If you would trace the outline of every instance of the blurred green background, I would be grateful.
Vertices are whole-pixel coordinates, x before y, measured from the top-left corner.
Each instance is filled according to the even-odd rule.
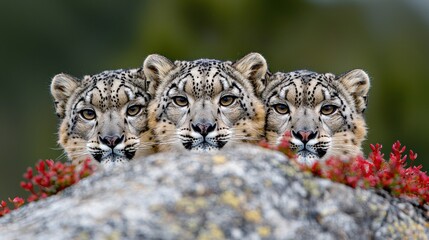
[[[429,58],[429,1],[423,0],[369,0],[363,1],[347,0],[277,1],[231,0],[137,1],[75,1],[21,0],[17,1],[1,1],[0,6],[0,48],[1,88],[0,147],[2,153],[0,159],[0,200],[19,195],[26,196],[19,186],[24,170],[40,159],[57,159],[62,152],[56,144],[58,122],[55,115],[49,89],[50,80],[57,73],[64,72],[80,77],[110,69],[139,67],[149,53],[160,53],[172,59],[193,59],[200,58],[237,59],[252,51],[260,52],[267,58],[271,71],[288,71],[298,69],[308,69],[320,72],[332,72],[337,74],[356,68],[366,69],[372,80],[367,116],[369,135],[365,145],[368,152],[368,143],[382,143],[386,153],[394,141],[399,140],[419,153],[420,162],[429,170],[428,122],[429,114],[429,82],[428,78]]]

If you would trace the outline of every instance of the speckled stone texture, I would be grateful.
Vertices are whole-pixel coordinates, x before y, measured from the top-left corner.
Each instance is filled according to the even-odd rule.
[[[348,187],[302,173],[281,154],[254,146],[246,146],[215,154],[164,154],[154,155],[134,162],[125,168],[97,173],[56,196],[26,206],[0,219],[0,239],[313,239],[425,239],[429,238],[428,221],[425,211],[405,201],[363,190],[355,190]]]

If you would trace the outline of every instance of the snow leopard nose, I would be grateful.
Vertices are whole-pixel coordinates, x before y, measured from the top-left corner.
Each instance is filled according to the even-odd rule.
[[[193,124],[191,125],[193,130],[199,133],[204,137],[209,133],[215,130],[216,128],[216,123],[213,124],[209,123],[196,123],[198,124]]]
[[[317,132],[302,130],[301,130],[297,132],[296,131],[292,131],[293,136],[298,139],[303,143],[305,144],[310,140],[314,139],[317,135]]]
[[[99,138],[100,142],[104,144],[113,149],[115,147],[124,140],[124,135],[120,136],[116,136],[118,135],[114,136],[105,136],[103,137],[99,136]]]

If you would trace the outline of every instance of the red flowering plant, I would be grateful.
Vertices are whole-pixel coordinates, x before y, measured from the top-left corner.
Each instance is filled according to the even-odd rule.
[[[297,163],[304,171],[308,171],[316,176],[329,179],[336,182],[342,183],[354,188],[358,187],[367,189],[369,188],[382,189],[394,196],[417,200],[420,205],[429,203],[429,177],[426,172],[421,171],[422,166],[413,164],[418,155],[411,150],[409,152],[409,156],[405,155],[406,147],[401,145],[399,141],[394,143],[388,160],[384,160],[384,154],[381,153],[382,145],[378,144],[370,144],[371,152],[368,158],[358,157],[346,161],[340,158],[330,158],[323,162],[317,161],[311,165],[307,165],[296,161],[293,151],[290,150],[289,145],[290,134],[286,134],[278,146],[270,146],[265,142],[260,143],[261,146],[280,151]],[[411,164],[407,163],[408,156],[410,160]]]
[[[283,136],[279,144],[274,146],[272,145],[271,145],[264,140],[263,140],[258,144],[262,147],[274,150],[276,150],[282,153],[288,157],[290,159],[294,159],[295,161],[295,153],[290,147],[290,142],[289,142],[291,135],[291,134],[288,130]]]
[[[52,160],[40,160],[35,166],[36,173],[30,166],[23,175],[26,180],[21,182],[20,186],[31,194],[26,201],[30,202],[39,200],[55,194],[64,189],[76,183],[80,180],[92,174],[95,170],[95,166],[90,163],[90,159],[86,159],[81,165],[77,166],[70,163],[63,163],[58,161],[56,162]],[[21,207],[25,202],[24,198],[16,197],[14,199],[8,198],[9,204],[13,205],[15,209]],[[6,201],[0,201],[0,217],[10,212],[11,210]]]

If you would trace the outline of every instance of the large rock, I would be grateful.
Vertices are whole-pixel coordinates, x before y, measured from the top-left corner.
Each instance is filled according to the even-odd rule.
[[[429,235],[428,220],[423,210],[405,201],[364,190],[355,190],[348,187],[302,173],[281,154],[253,146],[243,146],[232,151],[227,151],[214,154],[159,154],[133,162],[130,166],[112,171],[99,172],[57,195],[35,203],[30,204],[0,219],[0,239],[204,239],[405,239],[427,239]]]

